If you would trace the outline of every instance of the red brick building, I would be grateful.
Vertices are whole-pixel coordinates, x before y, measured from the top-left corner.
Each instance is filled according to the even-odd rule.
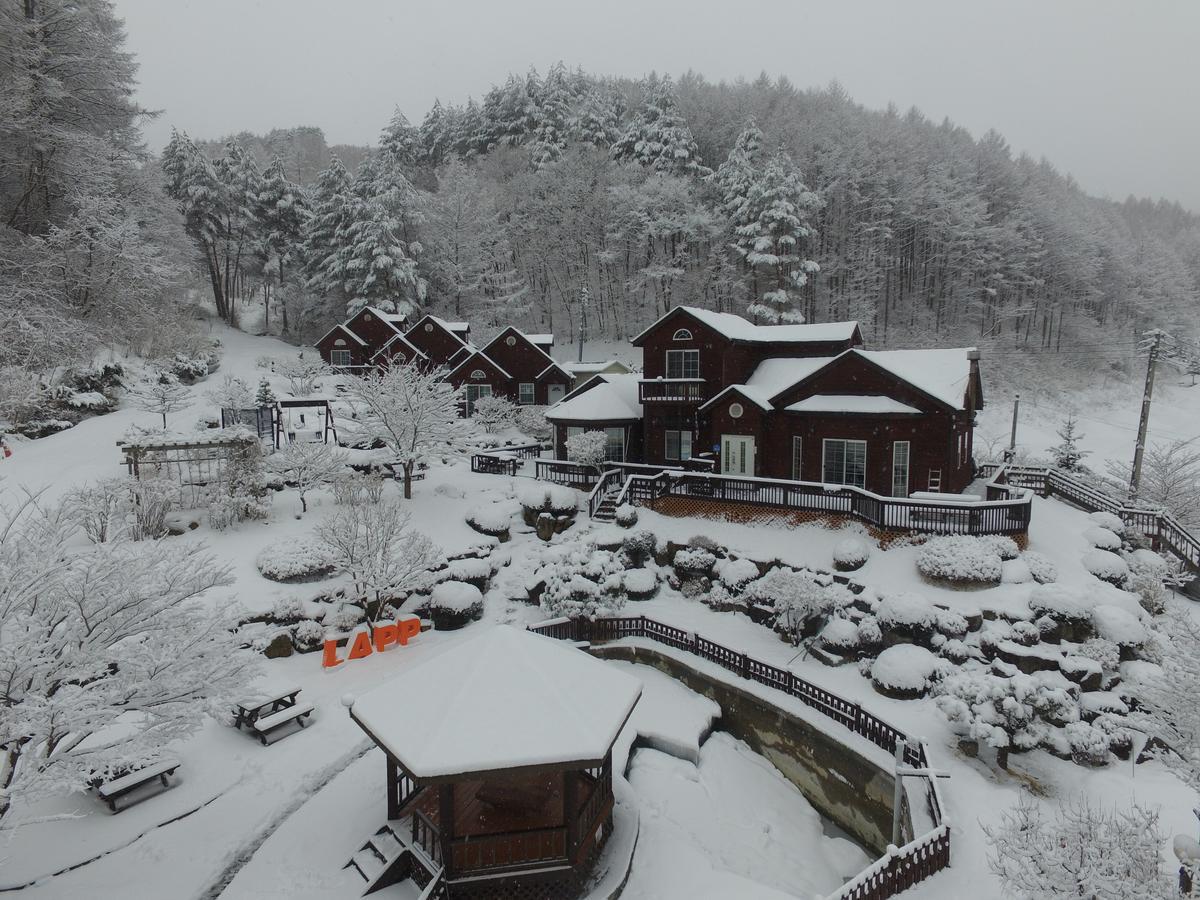
[[[682,465],[692,460],[710,461],[716,473],[855,485],[882,495],[906,496],[915,491],[961,492],[972,479],[972,436],[975,413],[984,403],[976,351],[969,349],[866,351],[856,322],[759,327],[738,316],[678,306],[631,341],[643,350],[644,369],[636,400],[641,426],[635,429],[623,415],[610,422],[592,413],[611,407],[613,388],[592,380],[569,394],[563,407],[547,414],[560,431],[556,444],[560,452],[569,428],[622,429],[626,435],[625,458],[652,464]]]

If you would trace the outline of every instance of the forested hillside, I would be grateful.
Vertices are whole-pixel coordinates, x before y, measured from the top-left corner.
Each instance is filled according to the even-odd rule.
[[[918,112],[864,110],[836,86],[808,91],[771,78],[714,84],[695,74],[612,80],[554,65],[543,74],[514,75],[461,107],[436,103],[415,126],[397,111],[373,148],[328,147],[319,127],[300,127],[212,142],[177,133],[157,160],[148,155],[137,128],[146,114],[131,102],[136,68],[108,2],[41,0],[0,7],[0,296],[3,363],[43,373],[106,344],[162,343],[179,331],[180,299],[188,289],[209,295],[222,318],[305,340],[365,303],[417,307],[473,320],[479,334],[504,321],[573,339],[584,320],[590,338],[628,338],[672,304],[687,303],[743,313],[759,321],[858,319],[873,346],[972,342],[1003,353],[1071,354],[1103,346],[1131,353],[1137,331],[1156,326],[1195,341],[1200,275],[1200,218],[1171,203],[1094,199],[1047,162],[1014,156],[1001,136],[928,121]]]

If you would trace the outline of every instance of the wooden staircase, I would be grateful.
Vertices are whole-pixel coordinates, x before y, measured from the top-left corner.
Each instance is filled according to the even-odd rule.
[[[344,868],[354,868],[366,881],[363,896],[394,884],[410,876],[412,860],[410,842],[403,837],[406,833],[402,821],[385,824],[356,851]]]
[[[614,521],[617,504],[618,491],[613,491],[604,496],[592,517],[594,521],[610,523]]]

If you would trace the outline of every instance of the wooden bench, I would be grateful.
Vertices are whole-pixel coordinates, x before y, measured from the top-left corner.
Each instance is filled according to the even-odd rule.
[[[256,718],[251,726],[265,747],[268,743],[267,736],[272,732],[294,719],[301,728],[305,727],[303,719],[309,716],[314,711],[314,705],[306,702],[286,707],[276,712]]]
[[[242,701],[236,704],[234,711],[235,717],[235,726],[239,729],[244,725],[252,725],[259,717],[268,715],[296,705],[296,699],[301,690],[298,686],[285,689],[277,691],[265,699],[260,700]]]
[[[164,789],[170,787],[168,776],[173,774],[181,764],[177,759],[165,759],[126,774],[101,785],[97,790],[98,794],[108,805],[114,814],[119,812],[116,802],[119,798],[158,778],[161,782]]]

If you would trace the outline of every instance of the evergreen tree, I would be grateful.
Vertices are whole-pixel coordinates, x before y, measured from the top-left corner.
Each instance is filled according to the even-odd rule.
[[[255,216],[258,226],[258,252],[268,280],[264,285],[264,328],[268,323],[270,278],[281,288],[293,268],[300,260],[302,239],[310,216],[307,196],[301,187],[287,179],[282,160],[276,156],[262,177],[262,187],[256,199]],[[283,304],[283,333],[288,333],[287,307]]]
[[[1048,450],[1054,459],[1055,467],[1064,471],[1073,472],[1086,471],[1086,467],[1082,463],[1083,458],[1091,452],[1079,448],[1078,443],[1086,436],[1078,431],[1076,418],[1070,413],[1057,432],[1061,442]]]
[[[668,75],[661,79],[652,76],[643,83],[643,104],[621,137],[611,148],[614,159],[635,161],[643,166],[662,173],[706,175],[708,171],[701,163],[698,147],[690,130],[678,111],[672,83]]]
[[[259,195],[262,189],[262,176],[252,156],[237,141],[231,140],[226,145],[226,153],[214,162],[213,167],[223,187],[222,224],[224,239],[222,246],[225,293],[229,301],[229,322],[236,324],[236,308],[232,298],[245,296],[244,279],[246,266],[252,255],[257,228],[256,214]]]
[[[484,149],[500,146],[514,146],[522,143],[537,129],[538,109],[537,97],[540,91],[540,85],[536,72],[531,70],[526,78],[510,74],[504,85],[492,88],[485,96],[482,109],[487,142]]]
[[[568,144],[572,101],[572,91],[568,75],[561,63],[557,63],[549,70],[545,79],[541,84],[537,99],[531,159],[535,169],[559,160]]]
[[[425,161],[434,166],[439,166],[451,150],[453,139],[450,129],[451,123],[447,109],[436,99],[423,120],[418,132],[422,156]]]
[[[349,174],[337,156],[333,156],[327,167],[319,176],[311,197],[311,213],[301,250],[306,287],[319,295],[342,297],[343,275],[339,253],[342,235],[349,222],[356,201]]]
[[[717,202],[720,209],[728,215],[733,215],[750,194],[763,162],[762,149],[765,137],[752,120],[741,131],[727,158],[708,179],[717,191]]]
[[[620,137],[619,118],[616,101],[612,92],[600,86],[589,88],[576,105],[569,122],[571,140],[606,150]]]
[[[265,377],[260,379],[255,396],[255,405],[260,408],[274,406],[277,400],[276,396],[268,380]]]
[[[419,132],[397,107],[380,137],[380,154],[385,164],[395,167],[407,173],[413,170],[421,153],[421,138]]]
[[[734,248],[751,268],[755,284],[755,298],[747,308],[747,314],[757,323],[804,322],[804,316],[798,307],[799,293],[811,275],[819,270],[817,263],[805,257],[805,246],[814,231],[808,221],[820,206],[820,199],[805,186],[787,153],[780,151],[767,162],[758,178],[750,187],[749,192],[733,213]]]

